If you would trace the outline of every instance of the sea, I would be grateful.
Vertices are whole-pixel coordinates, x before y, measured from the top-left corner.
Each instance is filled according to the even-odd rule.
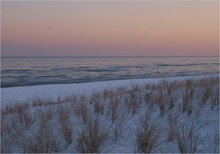
[[[24,86],[38,85],[55,84],[59,84],[80,83],[101,81],[116,80],[132,79],[143,78],[163,78],[167,77],[190,76],[208,75],[219,74],[219,57],[16,57],[1,57],[1,88],[9,87]]]

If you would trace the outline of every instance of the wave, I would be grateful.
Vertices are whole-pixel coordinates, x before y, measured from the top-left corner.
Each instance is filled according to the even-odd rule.
[[[219,62],[218,57],[214,57],[210,58],[203,57],[195,58],[184,57],[182,58],[132,58],[128,59],[122,58],[102,59],[104,58],[90,59],[79,59],[75,60],[67,58],[57,59],[53,59],[48,58],[43,61],[38,58],[29,60],[23,59],[22,61],[18,59],[13,59],[13,61],[7,59],[3,59],[1,74],[1,87],[25,86],[43,84],[58,84],[75,83],[90,82],[108,80],[125,79],[142,78],[167,77],[172,76],[174,77],[179,76],[183,76],[203,74],[208,74],[219,73]]]
[[[193,66],[200,65],[198,66],[205,65],[219,65],[219,63],[192,63],[190,64],[158,64],[155,66]]]

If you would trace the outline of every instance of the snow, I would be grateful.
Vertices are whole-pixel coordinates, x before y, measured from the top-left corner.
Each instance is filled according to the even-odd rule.
[[[21,87],[1,88],[1,107],[4,108],[8,105],[19,103],[30,102],[35,99],[53,99],[57,101],[57,97],[64,97],[70,95],[75,95],[80,96],[83,94],[90,97],[86,97],[86,105],[88,109],[88,114],[91,119],[98,117],[100,122],[101,127],[109,129],[108,139],[101,150],[104,153],[131,153],[135,152],[136,141],[135,134],[140,127],[140,118],[143,118],[146,111],[152,114],[151,117],[153,122],[157,121],[160,126],[163,130],[159,140],[160,146],[156,148],[154,152],[163,153],[179,152],[177,144],[175,141],[168,141],[168,136],[170,129],[167,118],[169,113],[173,114],[177,113],[177,127],[185,126],[190,128],[192,126],[190,122],[196,120],[198,127],[203,124],[204,126],[196,129],[203,144],[199,144],[198,149],[206,153],[212,152],[219,143],[213,143],[217,132],[219,137],[219,108],[215,107],[212,111],[209,103],[200,108],[198,114],[197,111],[194,107],[195,112],[190,116],[182,112],[178,105],[181,105],[183,89],[177,89],[172,94],[172,98],[176,98],[174,110],[168,110],[163,117],[160,114],[160,110],[159,106],[155,105],[151,108],[144,101],[143,97],[146,93],[146,89],[137,94],[136,96],[139,100],[140,95],[143,102],[138,105],[137,113],[133,115],[126,107],[126,103],[125,98],[129,98],[130,94],[123,94],[123,96],[115,96],[119,98],[119,105],[117,109],[117,119],[112,123],[111,116],[112,113],[108,114],[108,111],[110,107],[110,97],[103,101],[103,96],[99,97],[104,105],[104,114],[96,113],[94,112],[95,100],[92,104],[90,103],[91,95],[94,91],[101,92],[107,89],[116,89],[119,87],[125,87],[130,88],[134,85],[158,84],[163,81],[184,81],[187,79],[201,79],[205,77],[211,77],[214,75],[207,75],[205,76],[190,76],[182,77],[160,78],[137,79],[123,80],[107,81],[86,83],[68,84],[46,85],[29,86]],[[4,151],[16,153],[21,152],[24,145],[31,145],[27,142],[25,137],[30,137],[31,142],[36,140],[35,136],[37,129],[41,128],[40,125],[42,115],[47,114],[51,112],[52,116],[51,120],[47,118],[45,122],[49,128],[50,133],[46,136],[42,137],[43,139],[50,138],[49,134],[52,132],[53,136],[59,144],[60,148],[58,152],[65,153],[80,152],[76,150],[77,133],[86,128],[82,118],[83,116],[77,113],[83,101],[81,101],[79,97],[76,102],[69,102],[62,104],[47,106],[42,106],[32,107],[24,111],[26,113],[31,115],[32,119],[31,126],[24,129],[21,121],[24,113],[3,115],[1,120],[4,125],[4,127],[10,130],[14,130],[14,127],[20,128],[23,132],[14,136],[13,131],[10,133],[3,129],[3,136],[1,141]],[[73,140],[71,144],[67,145],[61,130],[66,121],[73,132]],[[63,117],[61,113],[62,109],[68,114],[68,121],[59,119]],[[196,89],[198,94],[194,96],[193,106],[199,102],[198,91],[202,89]],[[118,139],[115,139],[115,129],[117,125],[120,131]],[[154,97],[158,97],[156,89]],[[13,120],[17,122],[13,125]],[[17,144],[18,141],[22,144]],[[188,132],[191,129],[187,129]],[[63,125],[60,123],[64,122]]]
[[[105,89],[109,89],[119,87],[121,86],[126,87],[130,86],[134,84],[153,84],[158,83],[163,80],[169,81],[178,80],[182,80],[194,78],[200,78],[205,76],[187,76],[185,77],[180,77],[162,78],[158,78],[136,79],[125,80],[105,81],[95,82],[85,83],[63,84],[40,85],[34,86],[13,87],[7,88],[1,88],[1,103],[2,107],[11,103],[24,102],[28,102],[34,99],[39,98],[46,98],[55,99],[60,96],[64,96],[74,94],[76,95],[81,94],[91,94],[94,90],[96,91],[100,91]]]

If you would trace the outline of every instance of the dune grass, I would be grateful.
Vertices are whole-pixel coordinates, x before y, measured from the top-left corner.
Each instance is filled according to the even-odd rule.
[[[208,152],[219,151],[218,145],[219,143],[219,133],[213,130],[210,135],[209,125],[204,125],[200,122],[211,113],[215,113],[219,116],[219,77],[205,77],[204,78],[169,81],[164,80],[156,84],[134,84],[129,87],[120,87],[113,89],[106,89],[102,91],[95,91],[90,95],[83,94],[78,96],[74,95],[63,97],[58,97],[56,101],[41,99],[36,99],[31,102],[20,102],[15,104],[11,104],[1,109],[1,153],[12,152],[24,152],[37,153],[60,152],[98,153],[102,151],[113,143],[121,142],[125,142],[130,131],[135,132],[135,144],[127,145],[134,148],[132,152],[150,153],[155,152],[164,152],[158,147],[159,143],[163,143],[163,147],[170,147],[170,143],[174,152],[185,153]],[[212,136],[210,140],[210,145],[215,142],[214,146],[204,146],[206,135]],[[219,120],[217,116],[214,119],[216,123],[215,128]],[[161,122],[165,125],[167,129],[161,126]],[[138,120],[139,115],[144,115]],[[182,124],[180,121],[186,121]],[[123,150],[123,147],[118,148]],[[145,112],[146,110],[151,112]]]
[[[158,145],[159,147],[159,142],[160,136],[162,132],[162,128],[160,125],[158,120],[152,118],[151,112],[147,111],[140,119],[139,126],[135,134],[136,138],[137,145],[136,146],[136,151],[134,152],[143,153],[151,153],[155,151],[153,151]]]

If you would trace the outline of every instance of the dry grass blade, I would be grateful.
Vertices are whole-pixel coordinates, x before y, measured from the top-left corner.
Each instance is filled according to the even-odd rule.
[[[61,128],[62,133],[66,142],[66,145],[70,145],[72,142],[73,134],[72,129],[69,118],[70,111],[66,109],[63,108],[63,106],[60,106],[58,110],[59,112],[59,121]]]
[[[82,153],[97,153],[101,152],[102,145],[104,144],[107,139],[108,134],[109,130],[110,129],[105,128],[101,128],[99,119],[97,118],[93,118],[95,119],[90,119],[84,126],[80,132],[78,132],[77,139],[77,150]]]
[[[136,135],[136,139],[137,143],[136,148],[136,152],[141,153],[152,153],[154,149],[158,146],[159,141],[161,132],[162,131],[159,124],[157,120],[152,119],[151,114],[149,113],[145,113],[144,117],[140,119],[140,124],[137,131],[135,135]]]
[[[199,152],[198,150],[198,146],[201,144],[200,135],[201,137],[200,131],[199,131],[202,126],[202,122],[201,124],[197,119],[190,119],[186,121],[187,122],[177,124],[175,130],[175,136],[174,138],[178,146],[179,152],[182,153],[194,153]]]
[[[168,132],[168,141],[170,141],[174,140],[175,134],[175,128],[177,125],[177,120],[179,116],[179,112],[178,111],[176,112],[173,110],[171,110],[167,112],[167,115],[168,129],[169,127]]]

